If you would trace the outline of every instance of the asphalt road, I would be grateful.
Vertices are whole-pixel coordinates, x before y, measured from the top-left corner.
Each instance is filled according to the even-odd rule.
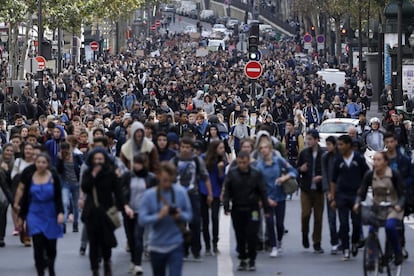
[[[300,221],[300,202],[298,196],[294,196],[292,201],[287,201],[287,212],[285,224],[289,232],[283,238],[283,254],[275,258],[269,258],[269,252],[260,252],[257,259],[257,271],[250,274],[267,276],[274,275],[305,275],[309,276],[330,275],[344,276],[353,275],[362,275],[362,253],[347,262],[342,261],[340,255],[330,255],[329,235],[327,225],[326,214],[324,214],[323,237],[322,246],[325,250],[325,255],[314,254],[312,250],[304,250],[301,244]],[[229,217],[221,215],[220,226],[220,239],[219,243],[220,255],[211,257],[203,256],[203,261],[199,263],[193,262],[185,262],[183,276],[210,276],[215,275],[222,276],[243,275],[250,272],[238,272],[234,270],[238,262],[235,247],[234,234]],[[12,225],[9,219],[6,240],[6,247],[0,249],[0,275],[26,276],[35,275],[34,261],[32,248],[26,248],[21,245],[18,238],[11,235]],[[70,223],[67,227],[68,233],[58,241],[58,254],[56,264],[56,271],[58,276],[90,275],[88,256],[79,256],[80,233],[72,233]],[[118,229],[117,234],[119,246],[113,250],[113,263],[114,275],[128,275],[129,256],[125,249],[126,240],[122,229]],[[408,250],[414,257],[414,219],[406,222],[408,227],[406,232]],[[403,275],[413,275],[414,267],[413,259],[409,258],[403,265]],[[150,263],[144,260],[143,265],[145,275],[151,275]]]

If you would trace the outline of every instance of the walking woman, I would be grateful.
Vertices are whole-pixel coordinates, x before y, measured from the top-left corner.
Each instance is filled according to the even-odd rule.
[[[219,238],[219,221],[220,197],[225,176],[225,169],[228,164],[225,149],[225,143],[221,140],[216,141],[212,141],[207,150],[205,157],[206,167],[209,173],[213,195],[213,201],[209,207],[207,203],[207,199],[208,193],[204,183],[200,185],[200,195],[202,223],[203,238],[205,243],[206,255],[211,255],[211,244],[209,223],[210,223],[209,212],[211,207],[212,235],[213,233],[212,241],[214,254],[218,254],[219,252],[217,245]]]
[[[117,243],[114,233],[114,227],[109,220],[106,213],[108,209],[114,206],[114,197],[129,217],[133,217],[134,211],[125,204],[125,200],[122,193],[114,167],[107,152],[104,148],[97,148],[90,152],[86,161],[88,168],[85,172],[82,179],[81,187],[86,196],[84,207],[82,214],[82,220],[85,224],[90,245],[89,250],[90,265],[94,276],[99,276],[99,260],[102,256],[104,263],[104,276],[112,276],[111,261],[111,251],[113,247],[116,247]]]
[[[140,211],[139,208],[140,202],[143,195],[146,190],[157,185],[157,180],[154,174],[147,171],[147,158],[145,154],[139,154],[133,157],[133,161],[132,170],[125,173],[122,177],[121,182],[122,190],[124,197],[129,203],[134,212],[134,216],[131,218],[123,211],[123,220],[126,234],[131,255],[131,260],[130,271],[135,275],[141,275],[143,271],[141,263],[142,262],[143,244],[144,227],[138,224],[138,219]]]
[[[34,163],[34,146],[26,142],[23,146],[23,153],[22,157],[15,159],[12,171],[11,172],[11,188],[13,196],[15,196],[17,188],[19,184],[21,178],[21,174],[26,168]],[[21,241],[26,247],[30,247],[31,245],[30,237],[28,236],[26,228],[24,224],[23,227],[19,229],[17,226],[17,228],[20,233]],[[18,214],[14,209],[12,213],[12,218],[16,226],[17,222]]]
[[[0,196],[0,248],[5,246],[4,238],[6,233],[7,221],[7,212],[8,206],[12,197],[10,189],[10,174],[14,161],[14,152],[12,144],[5,144],[3,147],[3,151],[0,157],[0,174],[1,180],[0,187],[1,185]],[[18,235],[18,229],[16,226],[13,232],[13,235]]]
[[[83,155],[74,152],[71,146],[68,142],[62,142],[60,152],[58,156],[58,162],[57,169],[60,176],[62,180],[62,195],[64,206],[65,223],[64,224],[64,234],[66,231],[66,221],[69,213],[70,203],[72,202],[73,213],[74,217],[73,226],[73,232],[78,232],[78,226],[79,210],[78,205],[80,188],[79,185],[80,170],[83,162]]]
[[[259,144],[259,150],[262,156],[257,162],[256,169],[262,172],[266,185],[266,189],[270,210],[270,214],[266,219],[266,224],[272,249],[269,257],[277,257],[280,252],[281,254],[282,246],[282,240],[284,233],[284,223],[286,203],[286,195],[281,184],[291,178],[297,178],[297,171],[283,158],[273,153],[273,148],[271,143],[266,141]],[[275,230],[275,223],[276,221],[277,237]]]
[[[26,219],[30,237],[32,236],[34,253],[35,264],[38,276],[45,276],[45,268],[48,268],[50,276],[56,276],[54,266],[57,253],[56,249],[57,245],[57,238],[61,238],[63,234],[62,224],[64,220],[60,181],[59,177],[55,172],[50,169],[51,163],[49,156],[41,152],[35,159],[35,170],[30,177],[25,177],[23,181],[29,181],[25,183],[25,187],[21,203],[21,208],[19,214],[19,219],[20,225]],[[47,256],[47,263],[45,263],[45,252]]]

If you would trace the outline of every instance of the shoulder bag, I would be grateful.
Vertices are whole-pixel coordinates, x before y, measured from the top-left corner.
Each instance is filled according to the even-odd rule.
[[[121,226],[121,221],[117,207],[115,205],[106,210],[106,215],[115,230]],[[100,206],[98,200],[97,193],[95,185],[92,190],[95,206],[98,207]]]

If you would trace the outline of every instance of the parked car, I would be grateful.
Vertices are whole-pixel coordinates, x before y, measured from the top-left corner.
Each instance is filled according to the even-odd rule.
[[[191,10],[189,11],[187,16],[190,18],[195,19],[199,18],[198,17],[198,13],[196,9]]]
[[[195,33],[197,32],[197,30],[196,26],[192,25],[188,25],[184,27],[184,31],[182,31],[186,34]]]
[[[326,138],[330,136],[333,136],[338,137],[342,135],[347,134],[348,130],[351,126],[357,127],[360,120],[356,119],[344,118],[336,118],[334,119],[328,119],[322,122],[318,129],[319,130],[320,140],[319,145],[323,148],[327,147],[326,146]]]
[[[223,33],[227,32],[227,28],[222,24],[214,24],[212,30],[214,32],[223,32]]]
[[[220,16],[216,18],[215,23],[216,24],[226,24],[228,20],[228,17],[226,16]]]
[[[176,9],[174,5],[172,4],[169,4],[161,6],[160,10],[163,12],[168,12],[175,13],[176,11]]]
[[[226,26],[229,29],[233,29],[237,27],[240,23],[241,22],[237,19],[235,18],[232,18],[228,19]]]
[[[212,10],[202,10],[200,13],[200,20],[204,21],[208,21],[210,17],[214,17],[214,11]]]

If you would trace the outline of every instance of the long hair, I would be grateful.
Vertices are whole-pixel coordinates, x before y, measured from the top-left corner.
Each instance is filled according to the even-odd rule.
[[[217,154],[217,149],[220,144],[224,144],[223,141],[219,140],[220,141],[212,141],[209,145],[206,154],[206,167],[208,171],[211,171],[218,162],[222,160],[219,159],[224,157]]]

